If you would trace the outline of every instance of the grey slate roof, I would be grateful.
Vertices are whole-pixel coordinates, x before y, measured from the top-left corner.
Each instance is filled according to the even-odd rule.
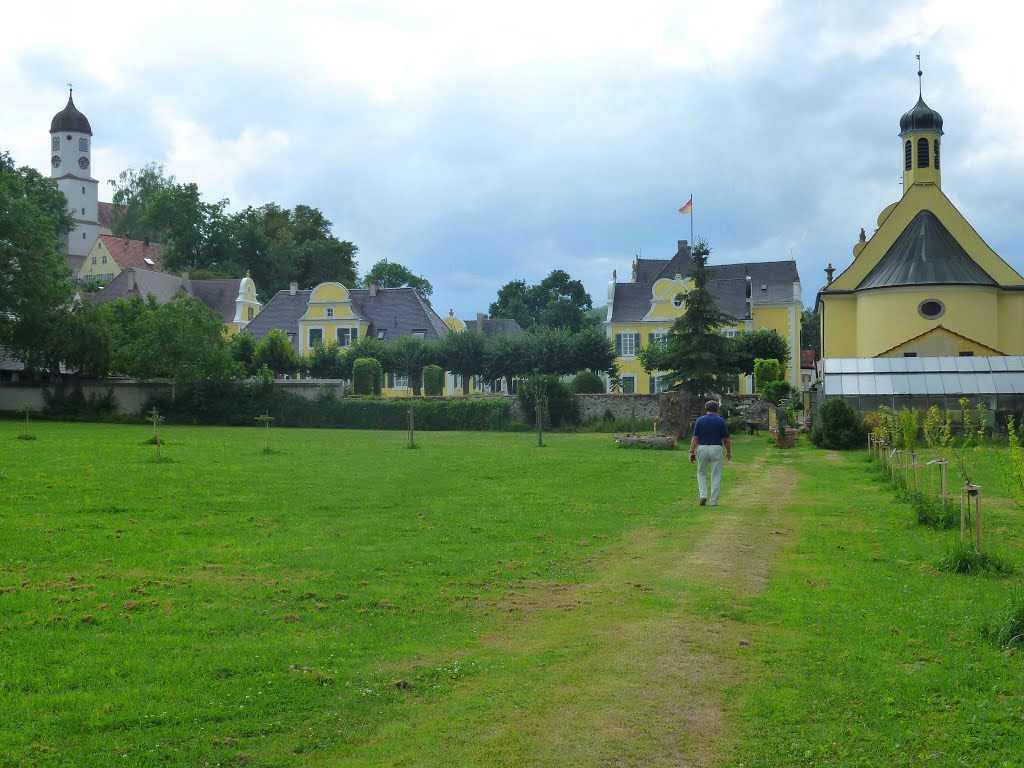
[[[292,296],[288,290],[280,290],[246,326],[245,331],[258,339],[262,338],[267,335],[272,328],[279,328],[287,332],[294,347],[298,350],[298,321],[307,309],[311,290],[299,290]]]
[[[370,322],[370,331],[375,334],[384,331],[384,340],[391,341],[401,336],[410,334],[414,331],[424,331],[426,340],[435,340],[447,334],[449,330],[440,317],[412,288],[379,288],[375,297],[370,297],[370,289],[351,289],[350,294],[354,303],[360,308]]]
[[[971,259],[960,244],[931,211],[922,210],[911,221],[882,258],[857,287],[863,289],[896,286],[946,284],[997,285],[996,281]]]
[[[93,297],[93,301],[99,302],[110,301],[120,298],[127,298],[138,295],[144,298],[151,293],[159,303],[167,303],[178,293],[183,291],[181,277],[154,271],[131,268],[121,272],[106,286]],[[135,287],[130,289],[129,284],[134,274]]]
[[[235,317],[236,307],[236,301],[238,297],[240,285],[240,280],[191,280],[192,294],[212,309],[220,313],[225,324],[233,322]]]
[[[738,319],[745,319],[747,314],[746,301],[746,276],[750,274],[753,304],[787,304],[793,301],[793,283],[800,281],[795,260],[780,261],[714,265],[710,266],[709,290],[715,298],[720,310]],[[617,283],[615,288],[612,323],[641,321],[651,308],[652,289],[654,281],[663,277],[674,277],[677,273],[685,276],[692,267],[688,250],[684,255],[681,251],[671,260],[638,260],[642,265],[636,274],[656,274],[655,278],[645,282]]]
[[[437,313],[411,288],[379,288],[376,296],[370,296],[370,289],[353,289],[349,291],[354,309],[359,316],[369,322],[368,335],[377,336],[380,331],[384,332],[383,340],[390,341],[417,331],[423,331],[425,340],[435,340],[447,334],[449,330]],[[298,349],[298,321],[305,314],[312,290],[298,290],[294,296],[287,290],[281,290],[269,301],[258,315],[244,329],[258,339],[266,336],[272,328],[279,328],[288,333],[293,345]]]
[[[151,293],[160,304],[167,303],[178,293],[185,293],[198,299],[222,316],[224,324],[234,321],[237,299],[240,283],[240,279],[218,280],[190,280],[187,286],[180,276],[136,268],[130,268],[122,271],[106,286],[92,297],[93,301],[102,302],[135,296],[145,297]],[[135,283],[134,289],[129,287],[133,275]]]
[[[464,319],[467,329],[478,331],[488,337],[503,335],[513,337],[523,333],[523,329],[515,319],[497,318],[490,318],[484,315],[479,315],[474,319]]]

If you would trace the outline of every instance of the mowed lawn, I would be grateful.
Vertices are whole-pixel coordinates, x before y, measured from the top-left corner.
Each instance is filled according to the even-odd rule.
[[[698,507],[686,453],[614,449],[608,435],[551,434],[542,450],[530,434],[421,433],[419,450],[406,449],[402,432],[274,430],[274,454],[262,453],[262,430],[165,427],[164,462],[157,462],[145,426],[33,424],[34,441],[17,440],[22,424],[0,421],[0,766],[181,766],[892,765],[1022,765],[1024,750],[1024,657],[1005,654],[982,639],[977,626],[1005,602],[1012,578],[972,578],[938,573],[933,566],[955,534],[926,530],[867,473],[864,455],[775,450],[762,438],[739,438],[720,508]],[[1007,501],[988,507],[992,543],[1012,560],[1024,560],[1024,522]]]

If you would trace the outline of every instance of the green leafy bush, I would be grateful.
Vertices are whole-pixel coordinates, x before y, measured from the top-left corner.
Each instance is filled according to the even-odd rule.
[[[598,375],[589,371],[583,371],[576,375],[571,384],[572,390],[577,394],[604,394],[606,390],[604,382]]]
[[[771,382],[785,379],[784,378],[782,367],[778,360],[773,358],[763,359],[759,358],[754,361],[754,386],[755,392],[761,393],[766,385]]]
[[[790,398],[796,390],[787,382],[783,380],[777,380],[766,383],[761,390],[762,399],[771,404],[776,405]]]
[[[863,447],[866,442],[867,430],[860,418],[850,405],[840,398],[828,398],[821,407],[817,421],[811,433],[811,441],[817,447],[832,450],[847,450]]]
[[[445,373],[441,367],[436,365],[428,365],[423,368],[424,391],[427,396],[439,396],[443,394]]]
[[[429,399],[407,398],[396,400],[356,397],[335,398],[326,392],[312,400],[279,389],[271,383],[258,380],[251,383],[200,383],[183,388],[172,402],[169,396],[155,399],[146,408],[156,407],[168,422],[239,426],[254,426],[256,418],[266,413],[274,418],[274,426],[404,430],[408,428],[408,408],[413,405],[417,430],[500,430],[515,428],[507,398],[460,398]]]
[[[546,399],[547,405],[545,416],[549,426],[556,427],[565,426],[576,423],[578,414],[578,404],[571,388],[560,380],[558,376],[541,374],[528,377],[519,388],[518,396],[527,420],[532,423],[534,419],[537,393]]]
[[[117,411],[117,401],[113,390],[109,389],[103,394],[92,393],[86,397],[80,389],[75,389],[68,393],[60,394],[44,389],[43,394],[46,415],[53,418],[70,421],[81,419],[100,419],[112,416]]]
[[[353,390],[355,395],[380,395],[382,386],[382,368],[379,361],[373,358],[359,358],[353,362]]]

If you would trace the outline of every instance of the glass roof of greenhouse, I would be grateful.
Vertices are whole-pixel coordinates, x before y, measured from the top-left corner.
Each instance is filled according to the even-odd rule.
[[[826,359],[822,361],[824,390],[826,396],[895,395],[940,396],[951,395],[1000,394],[1024,394],[1024,356],[977,356],[973,357],[922,357]]]

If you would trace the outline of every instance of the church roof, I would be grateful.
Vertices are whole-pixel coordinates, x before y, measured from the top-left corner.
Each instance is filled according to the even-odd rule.
[[[857,289],[918,285],[951,284],[996,285],[996,281],[970,257],[964,249],[933,212],[923,209],[911,221],[882,258],[859,284]]]
[[[68,102],[64,109],[57,113],[52,119],[50,133],[69,132],[84,133],[91,136],[92,134],[91,127],[87,118],[75,106],[71,94],[69,94]]]
[[[901,136],[911,132],[928,130],[936,132],[941,135],[942,133],[943,120],[940,114],[925,103],[920,96],[914,107],[903,115],[900,120]]]

